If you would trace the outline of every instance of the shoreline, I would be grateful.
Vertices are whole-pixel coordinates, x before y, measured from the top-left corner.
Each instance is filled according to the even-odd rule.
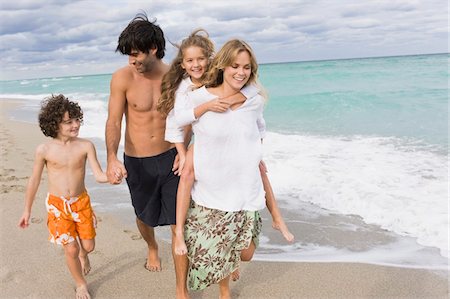
[[[64,262],[64,257],[61,249],[47,241],[46,214],[43,199],[46,193],[45,174],[33,206],[31,224],[27,230],[21,230],[16,226],[23,207],[23,195],[28,178],[31,173],[34,150],[37,144],[46,139],[37,127],[31,124],[8,119],[7,111],[20,104],[21,100],[1,100],[0,130],[2,134],[1,143],[2,164],[0,169],[1,191],[1,241],[2,264],[1,275],[2,287],[1,298],[69,298],[73,296],[73,283]],[[238,282],[231,284],[233,298],[448,298],[449,290],[447,276],[430,270],[383,266],[363,263],[327,262],[283,262],[253,261],[242,265],[241,278]],[[95,250],[90,256],[93,269],[87,277],[93,298],[175,298],[175,278],[170,250],[170,246],[167,242],[159,241],[163,272],[159,273],[150,273],[144,269],[145,255],[145,245],[135,227],[126,225],[113,213],[97,213],[99,217]],[[191,292],[192,298],[215,298],[218,290],[213,286],[202,292]]]

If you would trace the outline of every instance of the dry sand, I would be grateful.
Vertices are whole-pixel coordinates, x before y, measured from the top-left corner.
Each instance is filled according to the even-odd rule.
[[[74,285],[65,264],[63,250],[47,241],[46,216],[44,204],[44,197],[46,193],[46,183],[44,178],[35,201],[32,212],[32,223],[28,229],[22,230],[16,226],[23,209],[24,193],[28,177],[31,173],[34,149],[45,138],[35,125],[8,120],[8,110],[18,104],[14,100],[0,100],[0,147],[1,162],[0,166],[1,198],[1,287],[0,298],[74,298]],[[417,269],[410,269],[351,263],[302,263],[258,262],[254,261],[243,265],[241,279],[232,285],[232,298],[449,298],[448,273],[440,273]],[[175,298],[175,278],[169,243],[159,242],[163,268],[161,273],[150,273],[144,269],[146,252],[144,242],[140,237],[136,228],[125,225],[116,216],[105,214],[98,214],[100,221],[97,229],[96,248],[91,255],[92,270],[87,278],[93,298],[101,299],[130,298]],[[217,287],[213,286],[202,292],[191,292],[192,298],[217,298]]]

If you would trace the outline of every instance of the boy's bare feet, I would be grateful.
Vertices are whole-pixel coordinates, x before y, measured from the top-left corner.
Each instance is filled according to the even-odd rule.
[[[85,255],[84,257],[80,255],[79,258],[81,265],[83,274],[86,275],[90,272],[91,268],[90,262],[88,256],[89,255]]]
[[[176,255],[183,255],[187,254],[187,247],[184,240],[183,236],[179,236],[178,233],[175,238],[175,246],[174,250]]]
[[[156,250],[149,250],[147,259],[145,265],[144,264],[145,269],[151,272],[160,272],[162,269],[161,264],[161,260],[158,255],[158,251]]]
[[[91,299],[91,297],[88,291],[87,286],[88,285],[81,285],[77,287],[75,291],[76,291],[76,299]]]
[[[274,220],[272,223],[272,227],[275,229],[280,231],[287,242],[292,243],[294,239],[294,235],[290,232],[285,223],[283,220],[277,221]]]

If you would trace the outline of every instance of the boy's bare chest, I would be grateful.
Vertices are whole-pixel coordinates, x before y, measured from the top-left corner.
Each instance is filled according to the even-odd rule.
[[[57,148],[53,148],[53,149],[49,151],[46,158],[46,162],[48,171],[65,169],[72,170],[83,168],[85,167],[86,159],[86,154],[72,149],[58,150]]]

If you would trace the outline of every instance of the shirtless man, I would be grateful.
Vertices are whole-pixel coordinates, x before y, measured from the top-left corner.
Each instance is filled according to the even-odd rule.
[[[176,195],[179,178],[173,171],[177,152],[174,145],[164,140],[165,130],[165,118],[156,109],[158,101],[161,95],[161,83],[163,76],[170,68],[162,60],[165,54],[165,41],[163,32],[159,26],[148,20],[146,14],[138,14],[128,25],[120,35],[116,50],[129,57],[128,65],[116,71],[112,76],[110,87],[110,94],[108,112],[108,118],[106,124],[107,172],[109,183],[118,184],[126,177],[136,215],[136,223],[139,230],[148,247],[148,253],[145,268],[150,271],[161,271],[161,262],[158,252],[158,246],[154,234],[154,227],[162,225],[171,225],[173,241],[175,236],[174,231],[175,227]],[[183,269],[187,269],[187,260],[180,256],[175,255],[172,247],[172,255],[174,260],[176,276],[176,290],[177,298],[187,298],[186,275]],[[116,157],[121,136],[121,126],[123,114],[126,120],[125,135],[124,164]]]

